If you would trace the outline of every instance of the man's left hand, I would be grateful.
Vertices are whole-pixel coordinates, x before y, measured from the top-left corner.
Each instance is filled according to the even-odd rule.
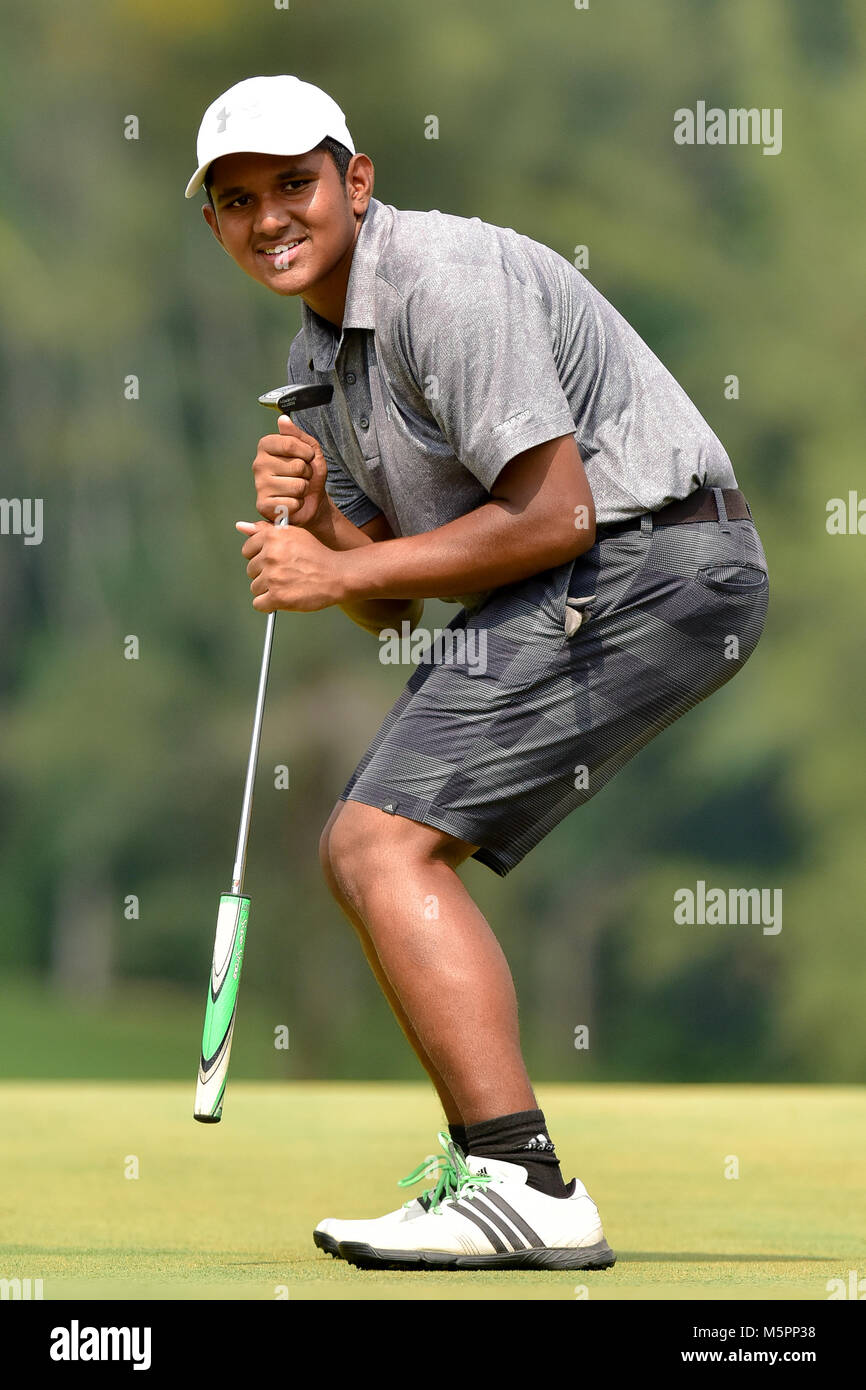
[[[330,550],[304,528],[288,526],[277,527],[268,522],[238,522],[235,527],[247,536],[241,552],[248,561],[247,572],[251,579],[250,589],[253,595],[253,607],[260,612],[268,613],[278,610],[313,612],[341,603],[346,596],[341,564],[342,552]]]

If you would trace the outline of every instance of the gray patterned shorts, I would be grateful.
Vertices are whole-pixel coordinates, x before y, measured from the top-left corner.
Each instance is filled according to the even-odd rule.
[[[767,562],[752,520],[713,521],[654,527],[648,514],[639,528],[600,538],[590,550],[575,560],[496,590],[474,613],[462,608],[448,628],[484,629],[486,670],[431,660],[417,666],[341,795],[428,825],[479,847],[473,856],[503,877],[572,810],[586,803],[653,737],[728,681],[750,657],[763,631],[769,596]]]

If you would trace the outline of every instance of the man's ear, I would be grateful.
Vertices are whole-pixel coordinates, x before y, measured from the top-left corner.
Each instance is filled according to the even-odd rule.
[[[225,249],[215,212],[209,201],[202,206],[202,210],[204,218],[220,245]]]
[[[363,217],[366,212],[373,192],[375,172],[373,164],[368,155],[357,151],[350,161],[347,171],[345,183],[346,192],[356,216]]]

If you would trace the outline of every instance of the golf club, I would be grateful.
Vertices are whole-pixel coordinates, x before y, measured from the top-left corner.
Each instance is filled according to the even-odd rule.
[[[238,990],[251,900],[242,894],[255,781],[276,614],[272,611],[267,619],[250,748],[230,892],[222,894],[220,898],[193,1117],[203,1123],[217,1123],[221,1117],[235,1020]],[[259,397],[259,402],[288,416],[295,410],[312,408],[330,402],[333,386],[315,384],[280,387]],[[276,525],[288,525],[286,516]]]

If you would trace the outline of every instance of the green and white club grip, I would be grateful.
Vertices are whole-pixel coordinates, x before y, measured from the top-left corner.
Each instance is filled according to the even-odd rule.
[[[220,898],[211,975],[208,992],[194,1112],[194,1118],[206,1124],[220,1121],[229,1063],[246,934],[251,900],[247,897],[224,893]]]

